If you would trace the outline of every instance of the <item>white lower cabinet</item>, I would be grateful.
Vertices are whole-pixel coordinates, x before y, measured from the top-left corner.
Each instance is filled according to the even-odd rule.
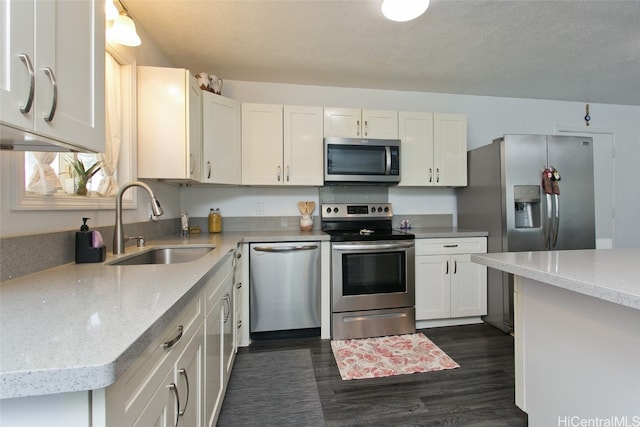
[[[470,238],[458,238],[416,239],[416,270],[415,274],[416,296],[416,321],[443,320],[458,319],[468,319],[454,322],[450,324],[479,321],[479,317],[486,314],[487,302],[486,279],[486,267],[471,262],[470,257],[472,253],[486,253],[486,237],[474,237]]]
[[[234,337],[234,330],[235,314],[233,310],[233,269],[235,253],[230,252],[224,261],[224,268],[218,269],[208,281],[204,289],[206,312],[205,324],[204,373],[205,382],[204,387],[204,418],[206,426],[215,426],[218,418],[235,355],[236,348]]]
[[[234,336],[235,315],[233,307],[233,252],[229,252],[203,279],[202,289],[187,303],[180,313],[143,352],[121,376],[116,383],[106,389],[104,396],[104,422],[99,425],[112,426],[181,426],[188,427],[215,426],[234,359],[236,349]],[[94,407],[102,395],[98,392],[95,396]],[[96,420],[101,417],[96,411]]]

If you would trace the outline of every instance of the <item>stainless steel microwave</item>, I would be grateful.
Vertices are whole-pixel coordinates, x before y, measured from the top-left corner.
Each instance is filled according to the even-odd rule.
[[[340,137],[324,137],[324,180],[326,184],[353,183],[382,183],[390,185],[400,182],[400,140],[344,138]]]

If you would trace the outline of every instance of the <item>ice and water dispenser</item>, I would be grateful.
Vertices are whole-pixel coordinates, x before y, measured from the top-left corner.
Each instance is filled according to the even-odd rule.
[[[514,185],[515,223],[515,228],[536,228],[540,227],[540,185]]]

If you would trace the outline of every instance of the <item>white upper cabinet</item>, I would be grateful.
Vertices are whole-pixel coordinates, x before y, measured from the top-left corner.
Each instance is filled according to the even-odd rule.
[[[242,103],[242,185],[322,185],[323,181],[322,167],[323,163],[322,107],[290,106],[271,104],[260,104]]]
[[[399,112],[399,137],[401,141],[401,179],[400,186],[467,186],[467,120],[465,114],[446,114],[422,112]]]
[[[241,184],[242,179],[241,112],[240,102],[206,91],[202,91],[202,100],[203,152],[202,182],[218,184]]]
[[[380,139],[398,139],[398,112],[390,110],[366,110],[346,108],[324,108],[324,137],[331,137],[369,138]]]
[[[324,180],[323,171],[323,124],[322,117],[323,111],[322,107],[308,106],[296,106],[284,105],[284,133],[283,137],[284,145],[284,185],[298,185],[321,186]]]
[[[0,121],[7,127],[2,134],[12,129],[29,132],[36,135],[31,144],[38,144],[39,139],[61,147],[60,151],[74,150],[100,152],[105,150],[105,25],[104,2],[89,0],[0,0],[0,31],[2,38],[0,45]],[[24,137],[20,144],[30,144]]]
[[[202,92],[194,76],[186,69],[154,67],[138,67],[138,176],[141,178],[199,182],[201,180],[202,158]]]

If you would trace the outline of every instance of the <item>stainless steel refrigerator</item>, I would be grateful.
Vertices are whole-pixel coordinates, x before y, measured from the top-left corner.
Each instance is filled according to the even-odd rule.
[[[457,190],[458,227],[489,231],[488,252],[507,252],[582,249],[595,249],[595,224],[593,158],[593,141],[588,137],[533,135],[505,135],[490,144],[468,151],[468,186]],[[488,268],[488,308],[484,321],[508,332],[513,330],[513,275]]]

